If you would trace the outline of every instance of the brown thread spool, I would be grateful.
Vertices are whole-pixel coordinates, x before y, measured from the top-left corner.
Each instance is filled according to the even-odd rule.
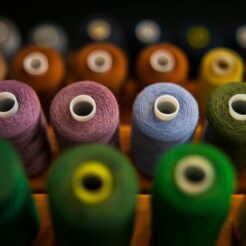
[[[41,100],[42,105],[47,116],[49,109],[50,102],[53,96],[56,92],[61,87],[65,74],[65,66],[63,61],[60,55],[54,50],[50,48],[41,46],[33,45],[22,49],[15,57],[12,62],[11,67],[11,73],[13,78],[22,81],[30,86],[35,90],[36,90]]]
[[[5,79],[7,72],[7,67],[6,62],[4,56],[0,54],[0,80],[1,80]]]
[[[123,51],[118,47],[112,44],[104,43],[92,43],[79,50],[72,59],[72,72],[74,80],[90,80],[98,82],[104,85],[110,89],[116,94],[118,93],[122,86],[127,76],[128,72],[128,64],[127,59]]]
[[[142,50],[137,58],[136,67],[136,75],[138,79],[144,86],[152,83],[159,82],[174,82],[180,84],[184,84],[187,79],[188,74],[189,70],[189,63],[186,54],[178,47],[168,43],[161,43],[157,44],[151,45]]]

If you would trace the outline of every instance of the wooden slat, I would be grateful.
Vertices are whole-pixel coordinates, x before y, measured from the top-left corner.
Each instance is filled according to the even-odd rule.
[[[135,227],[133,238],[130,246],[149,246],[149,242],[151,237],[150,226],[151,221],[150,210],[150,195],[138,195],[138,205],[136,214]],[[48,209],[47,195],[43,194],[35,194],[34,197],[39,210],[41,215],[41,225],[40,232],[33,246],[50,246],[54,245],[55,240],[50,217]],[[232,201],[232,206],[230,214],[223,228],[222,229],[220,237],[216,246],[232,246],[232,226],[235,215],[241,203],[244,196],[242,195],[234,195]]]

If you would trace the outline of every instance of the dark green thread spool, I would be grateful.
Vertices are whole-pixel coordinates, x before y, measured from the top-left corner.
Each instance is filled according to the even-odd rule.
[[[160,158],[155,174],[152,195],[152,224],[153,242],[158,246],[166,245],[167,246],[214,246],[218,238],[222,226],[228,214],[230,207],[230,196],[233,192],[234,188],[234,172],[229,160],[222,152],[207,145],[189,144],[176,147]]]
[[[56,239],[60,245],[64,245],[117,246],[128,246],[132,236],[135,214],[137,187],[137,181],[132,168],[127,158],[111,147],[93,144],[78,146],[62,154],[55,162],[50,172],[48,180],[48,188],[50,209],[52,216]]]
[[[221,87],[214,91],[209,100],[206,109],[206,113],[207,123],[204,129],[204,135],[203,137],[204,141],[211,143],[215,145],[226,153],[232,159],[233,163],[239,172],[240,171],[246,168],[246,83],[230,83]]]
[[[36,207],[32,198],[24,172],[22,169],[19,157],[13,147],[3,140],[0,140],[0,245],[9,246],[15,245],[18,246],[24,246],[31,245],[31,243],[35,238],[38,232],[39,226],[39,218]]]

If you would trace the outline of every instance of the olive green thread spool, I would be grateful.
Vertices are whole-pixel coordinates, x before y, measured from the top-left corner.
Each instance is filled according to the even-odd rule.
[[[231,159],[239,174],[243,170],[246,168],[246,122],[246,83],[229,83],[215,90],[209,99],[206,109],[206,114],[207,122],[204,128],[203,135],[203,139],[204,141],[215,145],[229,155]]]
[[[228,214],[230,207],[230,196],[233,192],[234,188],[234,172],[229,160],[224,154],[218,150],[207,145],[186,144],[178,146],[170,151],[165,155],[161,157],[156,170],[152,194],[152,231],[154,245],[181,246],[214,246],[218,238],[222,226]]]
[[[133,169],[127,159],[116,150],[111,147],[94,144],[87,144],[89,145],[78,146],[65,152],[56,160],[49,174],[48,183],[49,203],[57,242],[61,245],[78,245],[80,244],[94,246],[94,245],[111,246],[125,246],[129,245],[132,235],[135,215],[137,188],[137,184]]]
[[[13,246],[11,245],[25,246],[30,245],[37,235],[39,227],[39,216],[35,205],[23,170],[22,169],[19,157],[13,147],[3,140],[0,140],[0,213],[0,245]]]

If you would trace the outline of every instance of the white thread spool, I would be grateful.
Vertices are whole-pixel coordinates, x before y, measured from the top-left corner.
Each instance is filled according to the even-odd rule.
[[[153,69],[158,72],[164,73],[172,71],[175,67],[175,62],[176,64],[175,58],[171,53],[166,50],[155,50],[157,51],[153,52],[150,58],[150,64]]]
[[[96,113],[96,104],[94,100],[91,96],[87,95],[79,95],[72,99],[70,103],[69,108],[71,115],[76,121],[84,122],[88,121],[94,117]]]
[[[10,117],[14,115],[18,111],[19,107],[18,101],[17,100],[14,94],[13,94],[9,92],[1,92],[0,95],[0,118],[4,118],[5,119]]]
[[[157,118],[163,121],[168,121],[173,119],[178,115],[180,108],[179,102],[178,101],[174,96],[168,95],[162,95],[156,99],[154,106],[154,113]]]
[[[246,94],[236,94],[230,98],[228,102],[229,110],[230,115],[236,120],[242,121],[246,120]]]
[[[87,58],[87,64],[90,70],[97,73],[104,73],[110,70],[112,67],[113,62],[112,55],[108,52],[104,50],[95,50],[90,53]]]
[[[179,189],[189,195],[198,195],[204,192],[209,189],[214,181],[215,176],[213,168],[209,160],[201,156],[197,155],[191,155],[182,159],[177,165],[175,171],[175,181]]]
[[[240,26],[236,31],[236,35],[235,33],[236,39],[236,40],[240,46],[243,46],[241,47],[246,48],[246,25],[242,25],[244,26]]]

